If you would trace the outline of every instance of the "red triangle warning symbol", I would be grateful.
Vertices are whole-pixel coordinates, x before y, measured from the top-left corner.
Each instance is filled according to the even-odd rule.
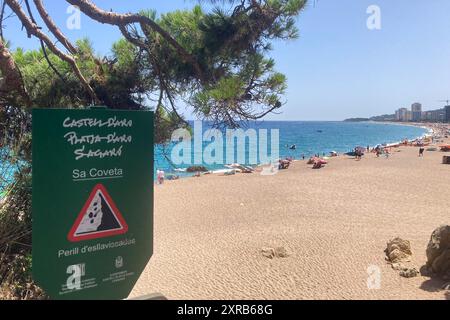
[[[101,184],[97,184],[92,191],[89,197],[78,216],[68,235],[68,240],[72,242],[76,242],[85,240],[89,240],[127,233],[128,227],[124,219],[105,187]]]

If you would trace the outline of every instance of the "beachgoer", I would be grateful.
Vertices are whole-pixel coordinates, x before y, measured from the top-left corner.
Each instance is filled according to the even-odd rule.
[[[358,148],[356,148],[354,149],[356,160],[361,160],[362,156],[361,150]]]
[[[424,151],[425,150],[422,146],[419,150],[419,157],[423,157]]]
[[[159,184],[163,184],[164,183],[165,173],[163,170],[157,170],[157,180]]]

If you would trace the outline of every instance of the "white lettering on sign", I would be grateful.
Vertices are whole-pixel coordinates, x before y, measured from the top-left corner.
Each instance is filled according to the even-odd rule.
[[[117,117],[108,118],[107,120],[102,120],[94,118],[88,118],[76,120],[68,117],[63,122],[63,128],[70,128],[93,127],[109,127],[107,128],[115,127],[113,128],[120,127],[132,127],[133,124],[132,120],[122,119],[117,119]]]
[[[99,159],[114,158],[118,158],[122,156],[126,145],[133,143],[133,137],[130,133],[116,132],[122,128],[131,128],[133,125],[133,120],[113,116],[101,119],[93,117],[89,117],[78,119],[67,117],[63,120],[62,124],[63,128],[69,128],[63,137],[66,143],[71,146],[77,146],[73,151],[75,160],[90,159],[95,158]],[[82,133],[78,132],[77,129],[83,129]],[[90,128],[93,132],[85,132]],[[95,132],[102,128],[101,133]],[[99,144],[95,147],[89,147],[97,144]],[[110,175],[103,175],[107,178]],[[115,145],[110,147],[107,145]],[[119,177],[117,174],[115,177]]]
[[[86,170],[74,169],[72,173],[72,176],[73,180],[91,179],[98,178],[105,178],[122,177],[123,175],[123,169],[119,168],[109,169],[103,169],[91,168],[90,170]]]
[[[93,144],[103,142],[115,144],[113,143],[132,143],[132,136],[128,135],[124,135],[118,136],[115,132],[105,136],[95,135],[88,135],[78,136],[77,133],[72,131],[64,135],[64,136],[71,145],[80,144]]]
[[[101,159],[111,157],[120,157],[122,154],[122,150],[123,146],[121,146],[117,148],[113,148],[109,150],[99,150],[101,149],[94,150],[90,150],[90,149],[85,151],[85,147],[84,144],[81,148],[74,151],[75,155],[76,155],[75,160],[79,160],[85,158],[99,158]]]

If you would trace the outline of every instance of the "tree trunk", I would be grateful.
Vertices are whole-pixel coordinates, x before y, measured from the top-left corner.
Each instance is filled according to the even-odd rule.
[[[10,52],[4,43],[0,39],[0,69],[2,76],[0,79],[0,98],[6,97],[10,92],[16,91],[23,99],[27,107],[31,105],[30,99],[24,85],[22,76]]]

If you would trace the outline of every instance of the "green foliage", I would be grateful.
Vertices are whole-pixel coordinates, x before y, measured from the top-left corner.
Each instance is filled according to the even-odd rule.
[[[116,60],[115,68],[118,70],[122,70],[126,71],[129,68],[134,66],[137,67],[135,63],[135,59],[138,54],[138,49],[129,42],[124,39],[121,39],[113,44],[112,48],[112,52],[117,61]]]
[[[19,108],[5,107],[0,110],[0,137],[4,138],[0,142],[0,299],[15,299],[38,298],[42,297],[42,291],[34,285],[30,274],[31,262],[31,136],[30,132],[31,122],[28,112]],[[14,174],[11,180],[11,173]]]
[[[11,254],[27,253],[31,252],[30,244],[31,242],[31,166],[28,162],[20,166],[15,174],[14,181],[7,189],[5,197],[2,197],[2,202],[0,206],[0,252],[7,252]]]
[[[14,183],[8,186],[6,194],[0,197],[0,299],[41,299],[45,297],[42,291],[33,282],[31,274],[31,167],[29,162],[22,162],[18,167],[14,179]]]
[[[160,143],[164,143],[170,140],[172,132],[180,128],[184,128],[190,130],[187,123],[174,112],[167,111],[162,108],[157,108],[155,116],[155,126],[159,129],[155,131],[155,141]]]
[[[76,42],[79,53],[75,56],[80,71],[84,74],[102,102],[111,108],[122,109],[141,109],[144,102],[143,96],[146,91],[147,82],[140,70],[140,66],[137,60],[137,50],[124,40],[115,43],[112,49],[113,53],[112,61],[106,60],[102,61],[95,55],[91,43],[85,39]],[[21,71],[34,107],[51,107],[82,108],[91,104],[92,100],[82,86],[69,65],[47,50],[46,54],[51,64],[58,73],[50,67],[43,50],[31,50],[26,52],[18,48],[13,55],[15,60]]]
[[[31,272],[31,254],[24,255],[18,254],[5,256],[7,255],[0,254],[0,300],[15,300],[19,299],[24,300],[42,300],[47,298],[42,289],[36,286],[32,279]]]
[[[282,97],[286,88],[286,77],[274,70],[274,61],[264,57],[271,47],[269,43],[275,39],[294,39],[299,35],[295,25],[295,19],[307,2],[303,0],[270,0],[261,2],[245,1],[231,13],[218,7],[210,12],[204,12],[198,5],[192,11],[177,11],[162,15],[156,22],[161,26],[195,57],[204,72],[203,79],[199,79],[192,65],[181,59],[179,53],[157,33],[149,29],[144,30],[147,47],[143,54],[149,64],[142,67],[156,77],[164,78],[165,85],[177,98],[186,101],[198,117],[233,126],[239,126],[238,120],[258,119],[282,106]],[[155,64],[152,60],[159,61]]]
[[[25,51],[18,49],[12,54],[21,71],[27,89],[34,107],[65,106],[73,108],[83,106],[88,100],[88,95],[84,91],[80,83],[73,73],[69,65],[61,60],[53,54],[47,51],[48,59],[61,76],[57,75],[49,66],[42,49]],[[86,73],[90,68],[89,62],[84,59],[79,59],[80,69]]]

